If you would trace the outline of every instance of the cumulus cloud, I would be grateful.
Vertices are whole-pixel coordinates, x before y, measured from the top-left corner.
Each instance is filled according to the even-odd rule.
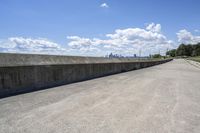
[[[111,52],[124,55],[129,55],[138,54],[142,50],[142,55],[146,55],[158,53],[159,51],[164,54],[167,49],[171,49],[175,47],[174,42],[170,40],[164,35],[162,34],[161,29],[161,25],[152,23],[143,28],[136,28],[116,29],[114,32],[104,35],[103,39],[101,38],[89,38],[77,36],[67,36],[68,42],[64,48],[59,44],[44,38],[35,38],[15,37],[11,37],[5,40],[0,40],[0,51],[3,52],[31,53],[57,54],[83,55],[89,55],[96,56],[105,55]],[[193,42],[197,42],[200,38],[199,36],[194,36],[189,32],[183,30],[178,33],[177,34],[180,42],[181,41],[185,40],[189,41],[193,40]]]
[[[76,36],[69,36],[66,38],[71,40],[72,41],[68,43],[68,45],[75,49],[77,48],[86,47],[91,47],[89,46],[93,45],[94,42],[88,38],[83,38]]]
[[[139,50],[142,50],[143,54],[146,55],[155,53],[159,51],[165,53],[166,49],[170,47],[170,49],[174,47],[174,45],[173,41],[167,39],[164,35],[160,33],[161,29],[161,25],[152,23],[148,25],[143,29],[141,28],[136,28],[118,29],[113,32],[115,33],[107,34],[105,35],[106,39],[92,38],[86,38],[75,36],[69,36],[67,37],[70,41],[68,45],[72,48],[79,50],[83,49],[87,51],[96,49],[100,49],[102,50],[114,52],[122,54],[137,54]]]
[[[58,44],[48,40],[49,39],[41,38],[34,39],[30,38],[16,37],[12,37],[5,40],[1,41],[0,42],[0,50],[4,52],[11,52],[28,53],[42,53],[57,54],[61,52],[62,50],[64,53],[65,49],[63,48]]]
[[[161,30],[161,25],[160,24],[156,24],[152,23],[150,24],[146,27],[146,31],[147,30],[154,32],[160,32]]]
[[[99,6],[102,8],[109,8],[109,5],[107,3],[103,3]]]
[[[190,44],[195,44],[200,42],[200,36],[196,36],[194,35],[190,32],[184,29],[182,30],[180,30],[177,34],[178,41],[179,43]]]
[[[88,38],[85,38],[77,36],[69,36],[66,38],[70,40],[69,44],[68,42],[68,46],[69,46],[71,51],[73,51],[74,49],[74,51],[78,50],[78,52],[83,52],[81,53],[88,52],[93,52],[98,51],[101,49],[99,48],[98,47],[95,39],[92,40]]]

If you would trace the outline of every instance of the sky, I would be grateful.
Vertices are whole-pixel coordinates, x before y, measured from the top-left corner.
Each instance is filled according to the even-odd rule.
[[[127,55],[139,54],[140,50],[143,56],[159,53],[164,54],[167,50],[177,48],[180,43],[193,44],[200,42],[200,7],[199,9],[200,1],[198,0],[0,0],[0,52],[19,53],[53,54],[84,56],[104,56],[112,52],[116,54]]]

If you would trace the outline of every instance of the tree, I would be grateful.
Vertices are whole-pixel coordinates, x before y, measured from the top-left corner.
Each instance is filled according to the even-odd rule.
[[[176,55],[176,49],[172,49],[172,50],[167,51],[166,55],[168,55],[172,57],[175,57]]]
[[[185,48],[186,51],[185,56],[192,56],[193,50],[193,45],[189,44],[190,45],[186,45],[186,50]]]
[[[159,58],[163,57],[159,54],[155,54],[151,56],[154,58]]]
[[[200,43],[196,44],[187,44],[189,45],[182,44],[176,49],[171,50],[167,52],[166,51],[166,55],[168,55],[172,57],[179,56],[200,56]]]
[[[192,56],[200,56],[200,43],[199,43],[195,45],[193,45],[193,47]]]
[[[186,52],[187,54],[186,49],[186,45],[185,44],[181,44],[178,48],[176,52],[176,55],[179,56],[186,56]]]

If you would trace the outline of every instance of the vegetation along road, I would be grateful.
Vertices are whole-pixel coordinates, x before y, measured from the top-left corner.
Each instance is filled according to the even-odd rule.
[[[143,69],[114,75],[91,80],[63,86],[57,87],[51,89],[0,99],[0,133],[30,133],[43,132],[54,133],[56,132],[63,133],[67,132],[72,133],[76,133],[80,132],[91,133],[99,132],[104,133],[142,133],[150,132],[155,133],[175,132],[182,133],[198,133],[200,129],[200,68],[196,67],[183,59],[177,59],[165,64]]]

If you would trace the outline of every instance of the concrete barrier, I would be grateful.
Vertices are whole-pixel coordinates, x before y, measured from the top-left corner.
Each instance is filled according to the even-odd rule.
[[[130,58],[118,59],[112,59],[97,57],[78,57],[62,56],[40,55],[16,54],[0,54],[0,97],[4,97],[19,94],[48,88],[66,84],[85,80],[99,77],[118,73],[152,66],[156,65],[170,61],[170,60],[145,61],[136,61]]]

